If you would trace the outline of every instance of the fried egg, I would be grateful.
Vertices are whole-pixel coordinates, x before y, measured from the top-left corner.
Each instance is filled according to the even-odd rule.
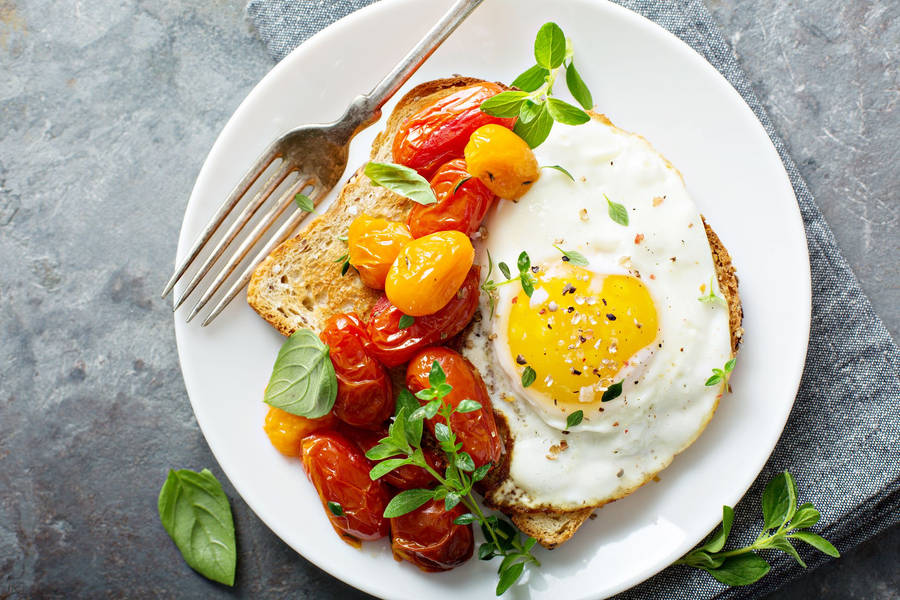
[[[678,171],[643,138],[616,128],[601,118],[579,126],[555,125],[548,139],[534,151],[540,165],[561,165],[573,176],[549,168],[518,202],[500,201],[488,219],[478,255],[484,273],[492,262],[494,282],[506,280],[496,266],[502,260],[515,277],[519,253],[527,252],[534,289],[530,298],[518,281],[498,286],[492,299],[482,294],[481,317],[468,335],[463,352],[483,373],[496,409],[505,417],[512,441],[508,477],[486,496],[491,504],[516,510],[571,510],[600,505],[627,494],[648,480],[698,437],[713,414],[722,390],[704,385],[713,368],[719,368],[732,357],[727,302],[699,300],[711,291],[722,298],[704,225]],[[567,417],[581,410],[583,421],[567,429]],[[615,215],[616,204],[624,207],[627,220]]]

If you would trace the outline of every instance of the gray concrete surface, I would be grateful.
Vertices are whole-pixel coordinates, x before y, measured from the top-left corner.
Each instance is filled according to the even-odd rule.
[[[264,49],[242,17],[243,0],[66,0],[0,0],[0,461],[0,598],[109,597],[361,597],[358,593],[318,570],[275,537],[249,510],[226,481],[238,531],[239,565],[234,592],[196,576],[181,560],[156,518],[156,497],[168,467],[209,468],[222,477],[192,416],[179,370],[168,302],[157,297],[171,267],[178,230],[191,185],[213,140],[238,103],[271,66]],[[710,4],[805,174],[864,287],[895,337],[900,327],[897,298],[898,120],[897,33],[900,6],[892,0],[835,5],[825,0],[787,3],[770,1]],[[786,587],[773,598],[899,598],[900,528],[896,527]]]

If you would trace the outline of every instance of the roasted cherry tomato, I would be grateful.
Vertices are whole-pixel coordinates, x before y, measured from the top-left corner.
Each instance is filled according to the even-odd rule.
[[[452,522],[465,512],[463,505],[459,504],[449,511],[445,510],[444,501],[431,500],[418,509],[404,515],[390,519],[393,552],[396,557],[410,561],[424,571],[432,572],[449,570],[464,563],[473,555],[474,541],[471,525],[457,525]]]
[[[476,467],[489,463],[497,465],[503,453],[503,444],[494,418],[491,401],[484,383],[479,373],[471,363],[457,352],[444,347],[432,347],[419,352],[410,362],[407,368],[406,383],[410,391],[415,393],[430,386],[429,377],[432,366],[436,360],[446,374],[446,383],[452,386],[452,391],[443,399],[455,408],[463,399],[471,399],[480,403],[482,408],[473,412],[461,413],[452,413],[450,427],[463,445],[463,450],[471,456]],[[427,426],[433,434],[436,422],[446,422],[442,416],[438,415],[426,421]]]
[[[373,308],[366,328],[372,343],[370,351],[381,363],[389,367],[397,366],[407,362],[421,349],[441,342],[461,332],[467,325],[474,315],[478,305],[480,269],[477,265],[472,268],[456,294],[444,307],[434,314],[415,318],[413,324],[403,329],[399,327],[400,320],[404,313],[394,305],[384,295]]]
[[[402,490],[428,488],[435,487],[438,482],[423,468],[412,465],[404,465],[383,476],[380,480],[393,487]],[[389,435],[386,427],[379,431],[371,431],[347,427],[343,427],[340,431],[359,446],[364,453],[378,444],[379,440]],[[423,447],[423,452],[427,462],[434,470],[443,474],[447,463],[433,450],[429,447]]]
[[[393,387],[386,370],[367,350],[370,345],[369,337],[364,324],[355,313],[335,314],[325,322],[325,326],[319,337],[329,348],[338,384],[338,392],[332,411],[337,418],[346,423],[357,427],[378,428],[394,413]]]
[[[382,514],[390,498],[387,488],[382,482],[370,480],[369,474],[372,464],[355,444],[336,431],[328,430],[311,434],[302,440],[303,464],[311,481],[317,489],[327,516],[337,533],[348,543],[359,546],[359,540],[376,540],[388,534],[389,524]]]
[[[457,230],[469,236],[478,230],[494,198],[494,194],[478,179],[468,174],[465,161],[461,159],[455,159],[441,166],[431,180],[431,187],[437,199],[436,203],[429,205],[414,204],[407,221],[411,233],[415,239],[439,231]]]
[[[397,257],[390,269],[385,284],[385,293],[389,300],[405,314],[416,317],[433,314],[445,306],[456,294],[471,268],[474,258],[474,249],[468,236],[458,231],[441,231],[417,239],[406,245]]]
[[[503,91],[502,87],[494,83],[482,82],[462,88],[440,99],[404,120],[394,138],[392,149],[394,162],[413,168],[426,178],[430,178],[440,165],[452,159],[461,157],[471,134],[481,126],[492,123],[511,128],[516,119],[493,117],[481,111],[480,106],[483,101]]]
[[[406,224],[397,222],[392,222],[382,218],[373,218],[366,215],[360,215],[351,224],[348,230],[348,251],[350,264],[355,267],[365,285],[375,289],[383,289],[388,271],[403,247],[413,239]]]
[[[270,407],[266,415],[263,428],[273,446],[280,452],[286,456],[300,458],[302,438],[317,430],[330,428],[336,425],[337,421],[331,412],[318,419],[312,419],[292,414],[275,407]]]
[[[533,152],[524,140],[508,129],[497,125],[490,124],[481,127],[473,133],[465,148],[465,158],[469,172],[480,179],[492,192],[505,199],[515,200],[522,196],[540,176],[540,169]]]

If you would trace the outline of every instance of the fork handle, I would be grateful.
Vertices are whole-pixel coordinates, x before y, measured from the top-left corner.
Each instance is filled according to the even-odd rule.
[[[346,132],[348,142],[358,132],[372,124],[380,118],[382,107],[408,80],[418,69],[483,0],[458,0],[440,20],[400,62],[367,94],[360,95],[353,101],[340,122],[347,127]]]

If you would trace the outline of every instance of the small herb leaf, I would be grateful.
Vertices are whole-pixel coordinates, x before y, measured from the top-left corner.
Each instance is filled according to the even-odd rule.
[[[437,201],[429,182],[414,170],[406,166],[390,163],[383,163],[369,162],[366,166],[364,172],[370,178],[374,185],[385,187],[395,193],[423,205],[433,204]]]
[[[189,566],[207,578],[230,586],[234,584],[236,560],[236,542],[232,515],[228,499],[214,475],[207,468],[198,473],[188,470],[170,470],[158,497],[158,511],[162,524]]]
[[[411,489],[399,493],[389,502],[384,511],[383,516],[386,518],[392,518],[402,516],[419,508],[434,497],[434,491],[423,489]]]
[[[620,381],[609,386],[606,391],[605,390],[601,397],[601,402],[607,402],[619,397],[622,393],[623,381]]]
[[[396,469],[405,465],[410,464],[410,460],[405,458],[391,458],[386,460],[382,460],[376,464],[370,471],[369,475],[371,480],[376,480]]]
[[[721,525],[715,532],[711,538],[702,546],[698,549],[714,553],[721,551],[728,538],[734,518],[734,510],[726,504],[723,508],[723,517]]]
[[[570,172],[563,167],[559,165],[544,165],[540,167],[543,169],[553,169],[558,171],[562,173],[567,176],[570,180],[574,182],[575,178],[571,174]]]
[[[589,262],[584,255],[576,251],[569,250],[565,250],[555,245],[554,246],[557,250],[562,253],[567,262],[569,262],[574,265],[585,267],[588,266]]]
[[[502,572],[500,574],[499,580],[496,589],[496,595],[499,596],[506,592],[520,577],[522,575],[524,568],[524,562],[519,562],[510,566]]]
[[[526,92],[533,92],[542,86],[549,74],[549,70],[539,65],[535,65],[519,75],[512,83],[512,86],[520,89]]]
[[[567,416],[566,425],[566,429],[570,429],[580,424],[583,420],[583,410],[578,410],[571,413]]]
[[[536,378],[536,373],[534,369],[530,366],[526,366],[522,374],[521,380],[522,386],[526,388],[533,384]]]
[[[792,512],[791,499],[789,489],[789,483],[785,473],[780,473],[773,478],[768,484],[765,489],[762,496],[762,506],[764,521],[764,529],[772,529],[778,527],[787,521],[790,517]]]
[[[293,414],[310,418],[320,418],[331,410],[337,395],[337,381],[333,365],[330,359],[328,347],[311,331],[304,329],[299,329],[284,342],[275,361],[272,374],[264,394],[264,402]]]
[[[503,275],[507,280],[511,279],[511,274],[510,270],[508,266],[505,262],[501,262],[497,265],[499,269]]]
[[[522,105],[520,117],[516,122],[513,131],[527,143],[531,148],[535,148],[545,141],[549,135],[553,125],[554,121],[547,108],[546,102],[539,104],[535,110],[534,114],[530,119],[526,118],[531,103],[527,102]]]
[[[522,251],[517,259],[517,267],[520,273],[525,273],[529,270],[531,265],[530,258],[526,252]]]
[[[481,409],[482,405],[478,402],[474,400],[468,399],[463,399],[457,406],[455,410],[459,413],[467,413],[475,411]]]
[[[339,517],[344,516],[344,511],[341,504],[337,502],[332,501],[328,501],[327,505],[329,509],[332,514]]]
[[[453,190],[453,194],[456,194],[460,187],[473,178],[471,176],[467,176],[460,179],[455,185]]]
[[[790,525],[792,529],[799,529],[811,527],[819,521],[821,516],[818,510],[815,509],[811,503],[805,503],[799,507],[791,521]]]
[[[420,446],[423,428],[422,419],[411,419],[412,414],[419,409],[419,404],[414,397],[408,390],[404,388],[399,393],[396,399],[395,416],[399,419],[401,416],[410,415],[406,420],[405,428],[408,441],[411,446],[416,447]]]
[[[604,195],[608,203],[608,215],[613,221],[623,226],[628,226],[629,222],[628,214],[626,208],[621,204],[612,201]]]
[[[581,106],[586,110],[590,110],[593,106],[593,101],[591,93],[582,79],[575,66],[574,61],[570,61],[566,69],[566,83],[569,90],[572,95]]]
[[[476,521],[476,517],[471,513],[464,513],[456,518],[452,523],[459,525],[467,525],[472,523]]]
[[[727,558],[718,568],[707,570],[711,575],[720,582],[730,586],[742,586],[749,585],[757,581],[767,574],[771,567],[764,559],[752,552]]]
[[[566,40],[565,35],[562,30],[556,23],[548,22],[543,25],[539,30],[536,37],[534,47],[535,58],[538,65],[547,69],[557,69],[563,62],[566,55]]]
[[[399,320],[398,328],[402,330],[407,328],[411,326],[415,323],[415,318],[409,315],[403,314]]]
[[[528,92],[520,91],[504,91],[483,101],[480,106],[481,111],[493,116],[503,118],[514,117],[519,114],[521,106],[529,96]]]
[[[806,531],[798,531],[791,534],[787,537],[795,538],[832,557],[840,557],[840,553],[829,541],[814,533]]]
[[[301,193],[295,194],[294,200],[298,207],[302,210],[308,212],[312,212],[315,208],[313,201],[307,196]]]
[[[439,362],[436,359],[432,364],[429,374],[429,384],[432,388],[436,388],[446,382],[446,375]]]
[[[586,123],[590,120],[590,116],[581,109],[556,98],[549,98],[547,101],[547,107],[549,112],[553,119],[561,123],[569,125],[578,125]]]

